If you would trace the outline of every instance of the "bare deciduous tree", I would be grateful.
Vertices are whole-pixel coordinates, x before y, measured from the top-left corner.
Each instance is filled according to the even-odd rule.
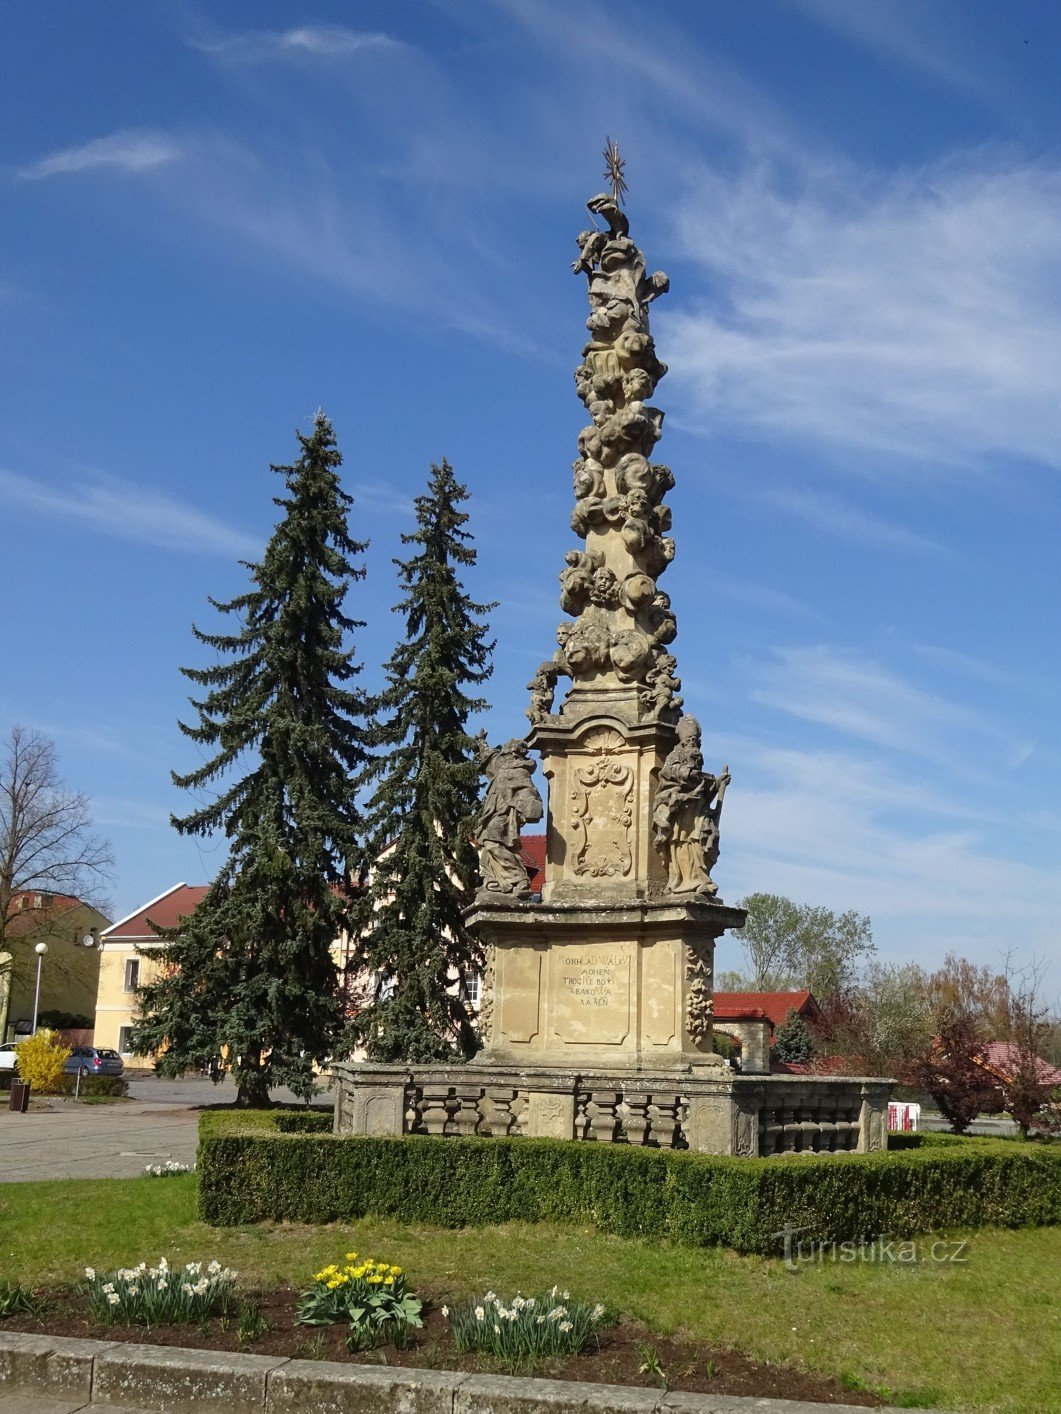
[[[43,734],[15,725],[0,746],[0,1038],[6,1034],[13,976],[33,953],[34,941],[54,923],[55,910],[46,906],[34,911],[34,927],[26,928],[21,904],[26,894],[71,896],[100,907],[99,895],[111,873],[113,859],[109,845],[93,833],[87,796],[67,790],[59,775],[54,743]]]

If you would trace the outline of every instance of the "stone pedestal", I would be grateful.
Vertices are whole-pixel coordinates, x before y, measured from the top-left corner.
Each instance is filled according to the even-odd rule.
[[[682,1063],[702,1069],[718,1069],[722,1060],[712,1052],[711,1016],[714,942],[726,928],[741,926],[743,912],[703,900],[661,899],[623,902],[585,899],[578,903],[539,903],[480,899],[467,918],[487,949],[488,962],[481,1013],[485,1048],[474,1064],[660,1068]]]

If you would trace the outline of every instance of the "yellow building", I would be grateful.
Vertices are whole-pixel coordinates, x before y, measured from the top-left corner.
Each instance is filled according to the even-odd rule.
[[[132,1056],[130,1046],[136,1006],[136,989],[150,982],[157,973],[157,964],[150,955],[152,950],[161,946],[157,929],[174,927],[191,913],[208,891],[207,885],[189,885],[183,882],[175,885],[106,929],[101,936],[101,955],[95,1007],[95,1045],[116,1049],[124,1057]],[[342,978],[349,979],[348,963],[351,948],[345,936],[333,945],[333,956]]]
[[[14,895],[5,951],[0,944],[0,1040],[7,1041],[31,1034],[37,975],[37,944],[46,943],[47,949],[41,960],[39,1014],[63,1013],[69,1016],[88,1018],[89,1026],[95,1009],[101,958],[99,939],[109,920],[98,910],[73,896],[30,890]]]
[[[157,964],[150,956],[141,957],[138,950],[160,946],[157,928],[173,927],[192,912],[207,891],[206,885],[189,886],[182,881],[107,928],[101,935],[101,954],[95,1008],[94,1045],[118,1050],[123,1057],[131,1056],[130,1044],[136,1003],[136,988],[150,981],[157,971]]]
[[[157,964],[149,954],[161,946],[157,929],[173,927],[189,916],[208,891],[207,885],[178,883],[107,928],[100,936],[101,952],[95,1010],[94,1045],[114,1049],[128,1059],[136,1008],[136,989],[150,982],[157,974]],[[353,960],[354,947],[349,936],[343,935],[332,945],[332,954],[344,993],[347,1016],[351,1016],[378,990],[387,995],[388,981],[358,970]],[[528,873],[537,878],[543,867],[543,850],[528,849]],[[466,981],[472,1008],[478,1010],[481,978],[475,972]]]

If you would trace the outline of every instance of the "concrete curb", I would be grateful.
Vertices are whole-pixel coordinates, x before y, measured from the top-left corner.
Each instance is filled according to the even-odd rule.
[[[18,1394],[28,1399],[66,1400],[73,1407],[110,1414],[134,1407],[158,1414],[378,1414],[782,1414],[861,1414],[857,1407],[736,1396],[674,1393],[602,1384],[326,1362],[0,1331],[0,1402]]]

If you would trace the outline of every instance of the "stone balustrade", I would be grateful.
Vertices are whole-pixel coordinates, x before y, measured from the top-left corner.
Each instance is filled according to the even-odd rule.
[[[336,1090],[335,1130],[336,1134],[536,1137],[649,1146],[745,1156],[863,1152],[887,1148],[886,1113],[891,1084],[888,1080],[826,1076],[740,1076],[727,1071],[696,1075],[693,1071],[583,1072],[568,1070],[422,1066],[411,1067],[348,1063],[333,1067]]]

